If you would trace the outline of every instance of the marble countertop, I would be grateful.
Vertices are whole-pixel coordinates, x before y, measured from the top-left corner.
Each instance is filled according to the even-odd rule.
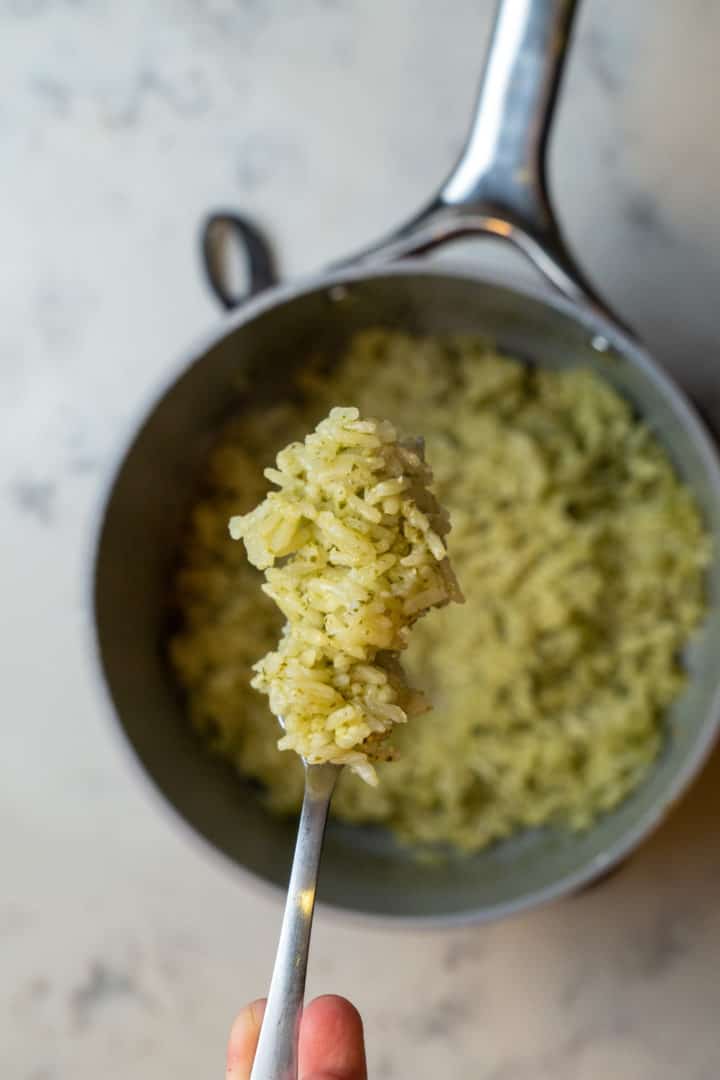
[[[257,895],[221,860],[170,822],[121,754],[99,690],[88,649],[87,576],[90,526],[120,439],[151,389],[218,314],[199,273],[196,245],[199,218],[214,205],[242,206],[273,230],[287,275],[309,271],[379,236],[423,201],[448,169],[465,131],[491,16],[491,0],[156,0],[0,0],[0,297],[0,489],[2,493],[3,720],[0,738],[0,1075],[18,1080],[185,1080],[222,1075],[226,1033],[235,1009],[266,986],[281,911],[275,899]],[[716,757],[670,821],[615,878],[582,896],[489,928],[427,933],[362,928],[322,914],[317,922],[309,990],[346,993],[365,1013],[372,1080],[481,1077],[493,1080],[710,1080],[720,1075],[720,847],[720,757]],[[720,8],[709,0],[584,0],[552,148],[551,177],[567,233],[588,273],[686,386],[720,417],[717,363],[720,244],[717,62]],[[493,260],[495,254],[479,246],[462,257]]]

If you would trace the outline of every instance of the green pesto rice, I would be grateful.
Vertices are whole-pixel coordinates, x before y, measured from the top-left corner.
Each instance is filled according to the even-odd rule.
[[[527,367],[474,338],[419,339],[379,330],[360,333],[330,374],[311,366],[303,371],[293,399],[242,415],[228,427],[210,460],[206,490],[193,515],[176,584],[182,627],[171,643],[172,661],[187,696],[190,718],[209,746],[235,764],[239,772],[261,782],[267,808],[282,815],[298,810],[303,788],[302,762],[293,754],[277,749],[278,727],[264,697],[250,686],[254,664],[276,644],[284,618],[261,588],[262,578],[227,532],[229,517],[249,512],[268,492],[263,472],[283,446],[302,437],[339,401],[353,404],[363,416],[384,416],[402,432],[422,432],[439,502],[450,514],[449,554],[467,602],[434,612],[414,626],[403,664],[412,685],[420,687],[433,709],[392,730],[398,760],[379,764],[377,788],[344,769],[333,802],[333,814],[345,821],[386,824],[408,843],[445,842],[470,852],[526,827],[548,824],[576,830],[586,828],[635,789],[663,745],[665,711],[683,688],[680,652],[702,617],[709,542],[692,495],[677,477],[667,455],[621,397],[597,375],[583,369],[555,372]]]
[[[293,750],[310,763],[346,765],[372,786],[378,784],[374,763],[394,757],[388,738],[393,726],[428,709],[422,695],[410,688],[397,656],[408,647],[410,627],[429,610],[462,598],[448,561],[444,540],[450,522],[429,488],[433,477],[418,440],[400,440],[392,423],[360,417],[357,408],[335,407],[302,442],[293,442],[277,454],[276,467],[265,469],[265,477],[277,486],[251,512],[230,519],[230,536],[244,541],[250,563],[266,573],[262,590],[276,603],[286,620],[278,646],[256,663],[252,687],[268,695],[271,712],[283,722],[284,734],[278,741],[279,750]]]

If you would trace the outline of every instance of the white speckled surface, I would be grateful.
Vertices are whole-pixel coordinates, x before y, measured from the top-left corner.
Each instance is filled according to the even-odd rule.
[[[3,719],[0,734],[0,1076],[9,1080],[186,1080],[223,1075],[225,1036],[234,1010],[266,985],[280,913],[276,901],[253,893],[228,867],[166,818],[119,750],[88,657],[86,587],[89,525],[118,440],[152,387],[217,314],[199,273],[195,247],[199,217],[216,204],[241,206],[272,226],[288,273],[308,271],[378,236],[422,201],[447,169],[464,133],[490,19],[491,0],[243,0],[0,0],[0,410],[2,665]],[[710,1080],[720,1075],[720,850],[717,844],[720,760],[718,756],[675,816],[619,876],[584,896],[492,928],[417,935],[356,927],[319,917],[309,988],[349,994],[365,1013],[373,1079],[600,1080]],[[569,236],[595,281],[709,410],[720,416],[717,301],[720,294],[720,164],[716,49],[720,10],[711,0],[585,0],[554,142],[551,175]]]

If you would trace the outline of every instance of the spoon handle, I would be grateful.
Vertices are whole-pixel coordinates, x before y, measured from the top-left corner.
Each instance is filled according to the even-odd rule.
[[[306,765],[305,791],[286,903],[265,1014],[250,1080],[297,1080],[299,1028],[303,1003],[311,931],[320,859],[330,803],[339,770],[336,765]]]

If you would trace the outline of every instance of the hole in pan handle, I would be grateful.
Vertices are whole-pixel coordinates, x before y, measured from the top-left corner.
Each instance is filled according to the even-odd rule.
[[[232,310],[256,294],[276,284],[278,280],[272,248],[260,229],[246,217],[227,211],[219,211],[209,215],[202,227],[201,234],[201,256],[206,277],[212,290],[225,309]]]

